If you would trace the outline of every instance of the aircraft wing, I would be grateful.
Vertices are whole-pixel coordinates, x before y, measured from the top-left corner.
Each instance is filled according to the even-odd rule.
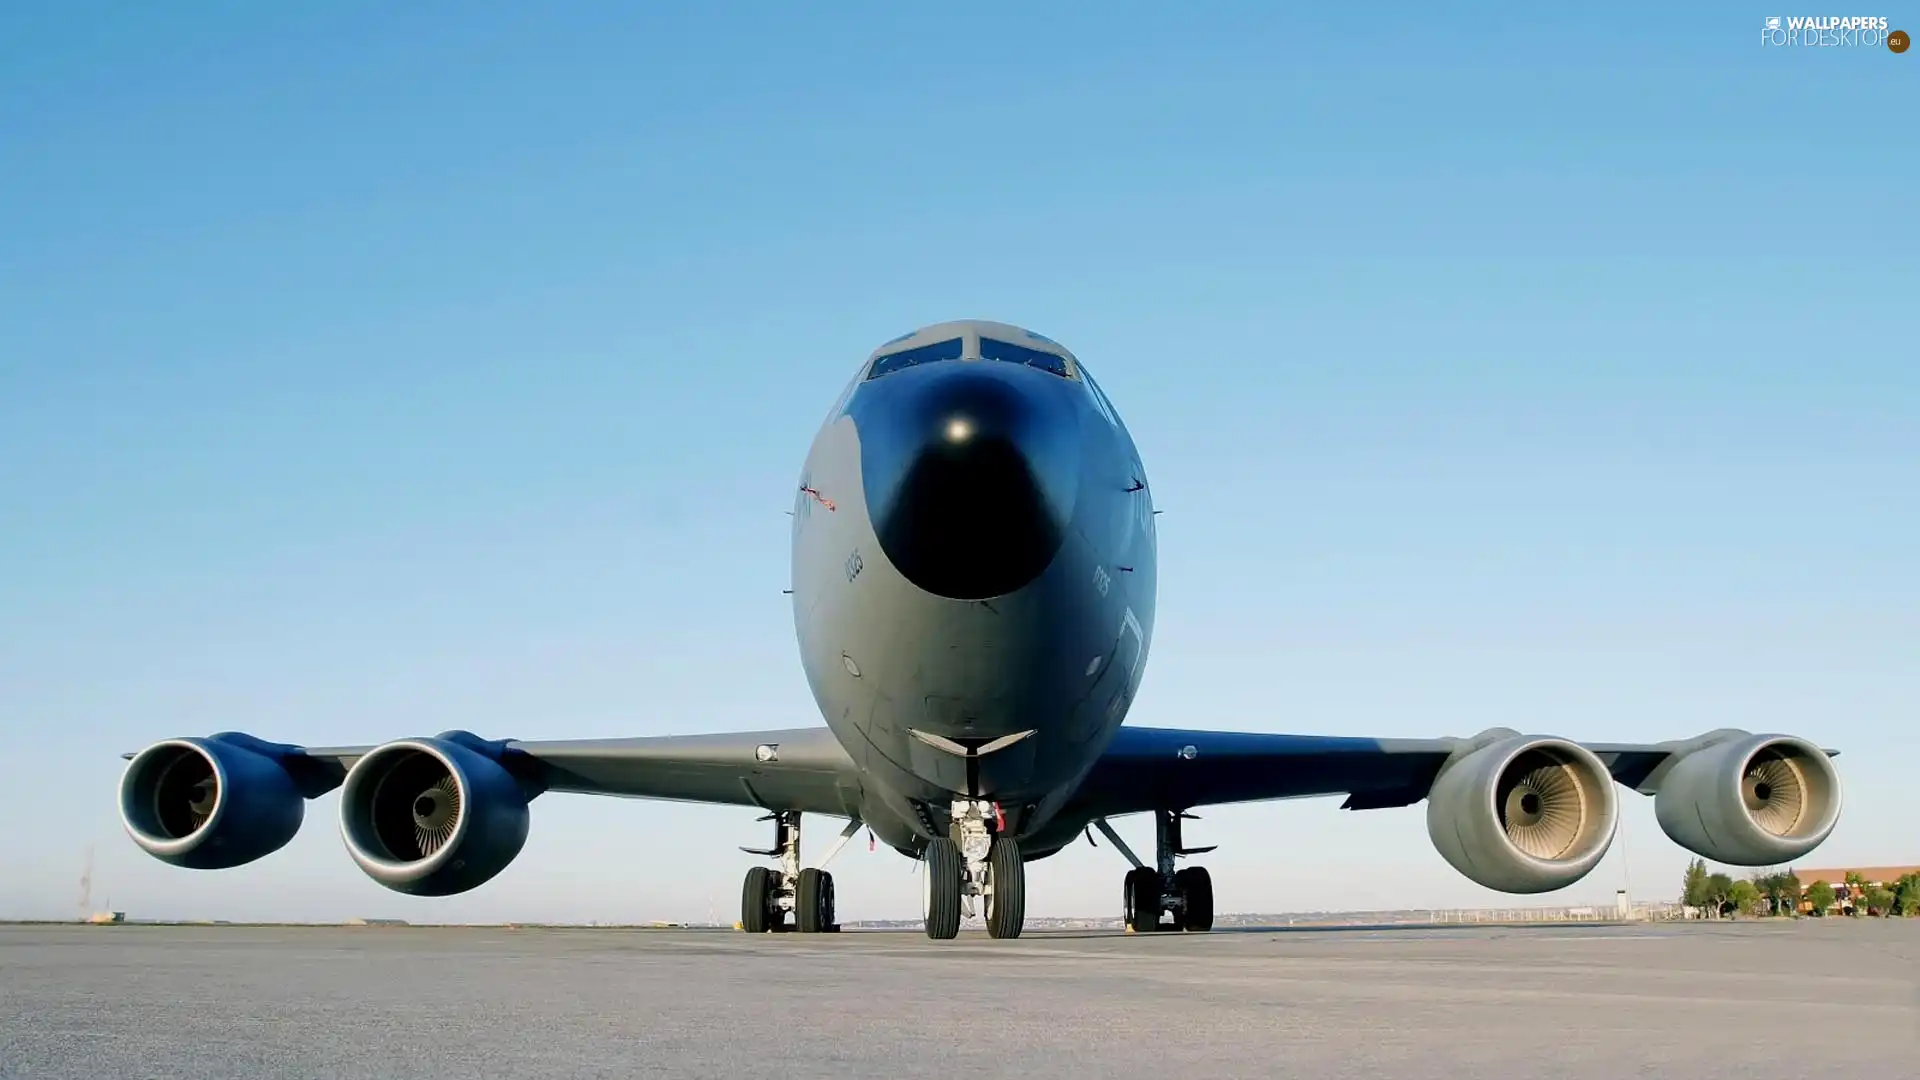
[[[1347,794],[1343,809],[1367,809],[1406,806],[1424,799],[1444,763],[1458,750],[1473,744],[1470,739],[1380,739],[1122,727],[1075,795],[1072,805],[1092,817],[1250,801]],[[1597,755],[1618,782],[1638,789],[1673,752],[1676,745],[1582,744]]]
[[[850,817],[857,812],[860,785],[853,762],[826,727],[698,735],[504,743],[504,761],[548,791],[750,806]],[[324,791],[338,785],[355,762],[376,746],[288,748],[282,763],[302,778],[309,791]]]
[[[548,790],[751,806],[850,817],[858,812],[860,785],[855,764],[828,728],[822,727],[754,732],[657,737],[510,743],[538,764]]]

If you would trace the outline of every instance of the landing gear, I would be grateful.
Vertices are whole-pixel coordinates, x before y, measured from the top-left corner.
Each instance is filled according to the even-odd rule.
[[[974,897],[982,897],[988,933],[993,938],[1018,938],[1024,926],[1024,861],[1017,842],[1011,836],[995,835],[999,819],[991,802],[957,799],[952,805],[952,824],[948,835],[930,841],[923,855],[923,916],[927,937],[941,941],[957,936],[962,917],[974,914]]]
[[[961,923],[964,864],[957,845],[949,838],[937,838],[929,842],[923,856],[923,915],[925,932],[930,939],[943,940],[956,938]]]
[[[1123,881],[1123,912],[1127,930],[1138,933],[1168,930],[1203,932],[1211,930],[1214,918],[1213,890],[1209,873],[1199,866],[1175,870],[1175,858],[1212,851],[1214,847],[1184,848],[1181,837],[1181,821],[1194,819],[1192,815],[1170,811],[1156,811],[1156,866],[1145,866],[1103,818],[1094,823],[1134,866]],[[1162,915],[1171,916],[1171,921],[1162,922]]]
[[[747,933],[782,932],[793,929],[787,915],[796,908],[796,894],[799,874],[800,816],[797,812],[777,812],[764,819],[775,822],[775,842],[769,849],[741,848],[748,853],[773,857],[779,860],[781,868],[753,867],[747,871],[743,887],[740,926]]]
[[[775,893],[775,874],[766,867],[753,867],[747,871],[742,894],[741,930],[748,933],[764,933],[785,922],[785,912],[777,904]]]
[[[1020,937],[1024,921],[1024,865],[1017,842],[1010,837],[998,837],[993,842],[986,870],[985,892],[985,920],[990,937],[1010,939]]]
[[[837,932],[833,875],[817,868],[800,868],[801,813],[794,811],[778,811],[764,819],[775,822],[775,841],[769,849],[741,848],[748,853],[778,858],[779,868],[755,867],[748,870],[743,884],[740,929],[750,933],[797,931],[805,933]],[[851,820],[821,861],[828,862],[863,824],[857,819]]]
[[[1175,873],[1175,900],[1178,906],[1178,920],[1180,929],[1191,932],[1211,931],[1213,923],[1213,891],[1209,872],[1203,867],[1188,867]]]
[[[1150,868],[1140,867],[1128,872],[1123,883],[1123,910],[1126,929],[1135,932],[1149,932],[1157,930],[1162,903],[1161,886],[1157,872]]]
[[[839,930],[834,918],[834,886],[831,874],[815,868],[801,870],[795,895],[796,905],[795,912],[799,930],[804,933],[833,932]]]

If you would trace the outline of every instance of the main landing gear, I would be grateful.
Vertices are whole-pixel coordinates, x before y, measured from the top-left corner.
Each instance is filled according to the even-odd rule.
[[[948,836],[932,839],[924,850],[922,871],[924,924],[927,937],[938,940],[956,938],[963,917],[975,914],[975,897],[981,898],[988,934],[995,938],[1017,938],[1024,925],[1024,863],[1016,839],[998,834],[999,816],[991,802],[958,799],[951,804],[952,824]]]
[[[1187,848],[1182,846],[1181,821],[1198,819],[1182,812],[1156,811],[1156,866],[1144,866],[1104,818],[1093,823],[1135,867],[1124,877],[1123,908],[1126,927],[1131,932],[1150,932],[1162,930],[1210,931],[1214,914],[1212,883],[1208,871],[1201,867],[1174,868],[1176,858],[1209,852],[1215,847]],[[1170,916],[1170,921],[1162,921],[1162,915]]]
[[[749,933],[797,931],[804,932],[837,932],[833,876],[822,869],[800,867],[801,814],[796,811],[778,811],[762,819],[775,822],[775,842],[770,849],[741,848],[748,853],[778,858],[779,868],[755,867],[747,872],[743,886],[740,928]],[[821,862],[829,862],[862,825],[861,820],[851,819]]]

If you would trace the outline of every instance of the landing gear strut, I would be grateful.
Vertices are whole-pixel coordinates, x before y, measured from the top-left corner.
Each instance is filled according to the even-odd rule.
[[[746,853],[777,858],[779,868],[755,867],[747,872],[743,886],[740,926],[744,932],[837,932],[840,928],[835,918],[835,895],[832,875],[819,868],[802,868],[800,864],[801,814],[796,811],[778,811],[760,820],[775,822],[775,840],[769,849],[742,848]],[[828,862],[861,826],[861,820],[852,819],[820,862]]]
[[[1024,923],[1024,862],[1015,838],[998,833],[999,816],[992,803],[978,800],[955,800],[951,807],[952,822],[948,836],[932,839],[923,854],[923,915],[927,937],[938,940],[956,937],[962,917],[975,914],[975,897],[981,897],[988,934],[995,938],[1018,938]]]
[[[1184,848],[1181,836],[1181,821],[1198,819],[1178,811],[1156,811],[1156,864],[1152,867],[1145,866],[1104,819],[1097,819],[1094,824],[1133,865],[1123,884],[1123,912],[1128,931],[1149,932],[1161,930],[1210,931],[1215,913],[1210,875],[1203,867],[1174,868],[1176,858],[1209,852],[1215,847]],[[1162,922],[1162,914],[1170,916],[1169,922]]]

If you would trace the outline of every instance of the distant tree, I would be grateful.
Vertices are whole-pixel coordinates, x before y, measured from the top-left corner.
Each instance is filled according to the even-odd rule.
[[[1778,893],[1779,902],[1784,905],[1784,914],[1797,916],[1804,893],[1804,889],[1795,872],[1790,869],[1775,876],[1775,882]]]
[[[1688,864],[1683,880],[1682,904],[1687,907],[1702,908],[1709,905],[1708,879],[1709,875],[1703,859],[1695,859]]]
[[[1744,914],[1759,914],[1763,904],[1763,897],[1760,889],[1753,881],[1741,880],[1733,882],[1728,898],[1737,912]]]
[[[1707,884],[1708,903],[1716,916],[1726,914],[1735,883],[1731,877],[1724,873],[1714,873],[1709,876]]]
[[[1751,882],[1759,892],[1765,904],[1765,913],[1777,916],[1793,914],[1797,909],[1799,894],[1797,883],[1786,873],[1755,873]]]
[[[1920,871],[1901,876],[1895,886],[1894,912],[1902,916],[1920,915]]]
[[[1805,890],[1805,898],[1815,915],[1825,915],[1828,909],[1832,907],[1836,899],[1836,894],[1832,885],[1824,881],[1817,881]]]
[[[1869,914],[1876,914],[1884,917],[1892,914],[1895,898],[1893,891],[1883,886],[1875,886],[1867,889],[1864,899]]]

